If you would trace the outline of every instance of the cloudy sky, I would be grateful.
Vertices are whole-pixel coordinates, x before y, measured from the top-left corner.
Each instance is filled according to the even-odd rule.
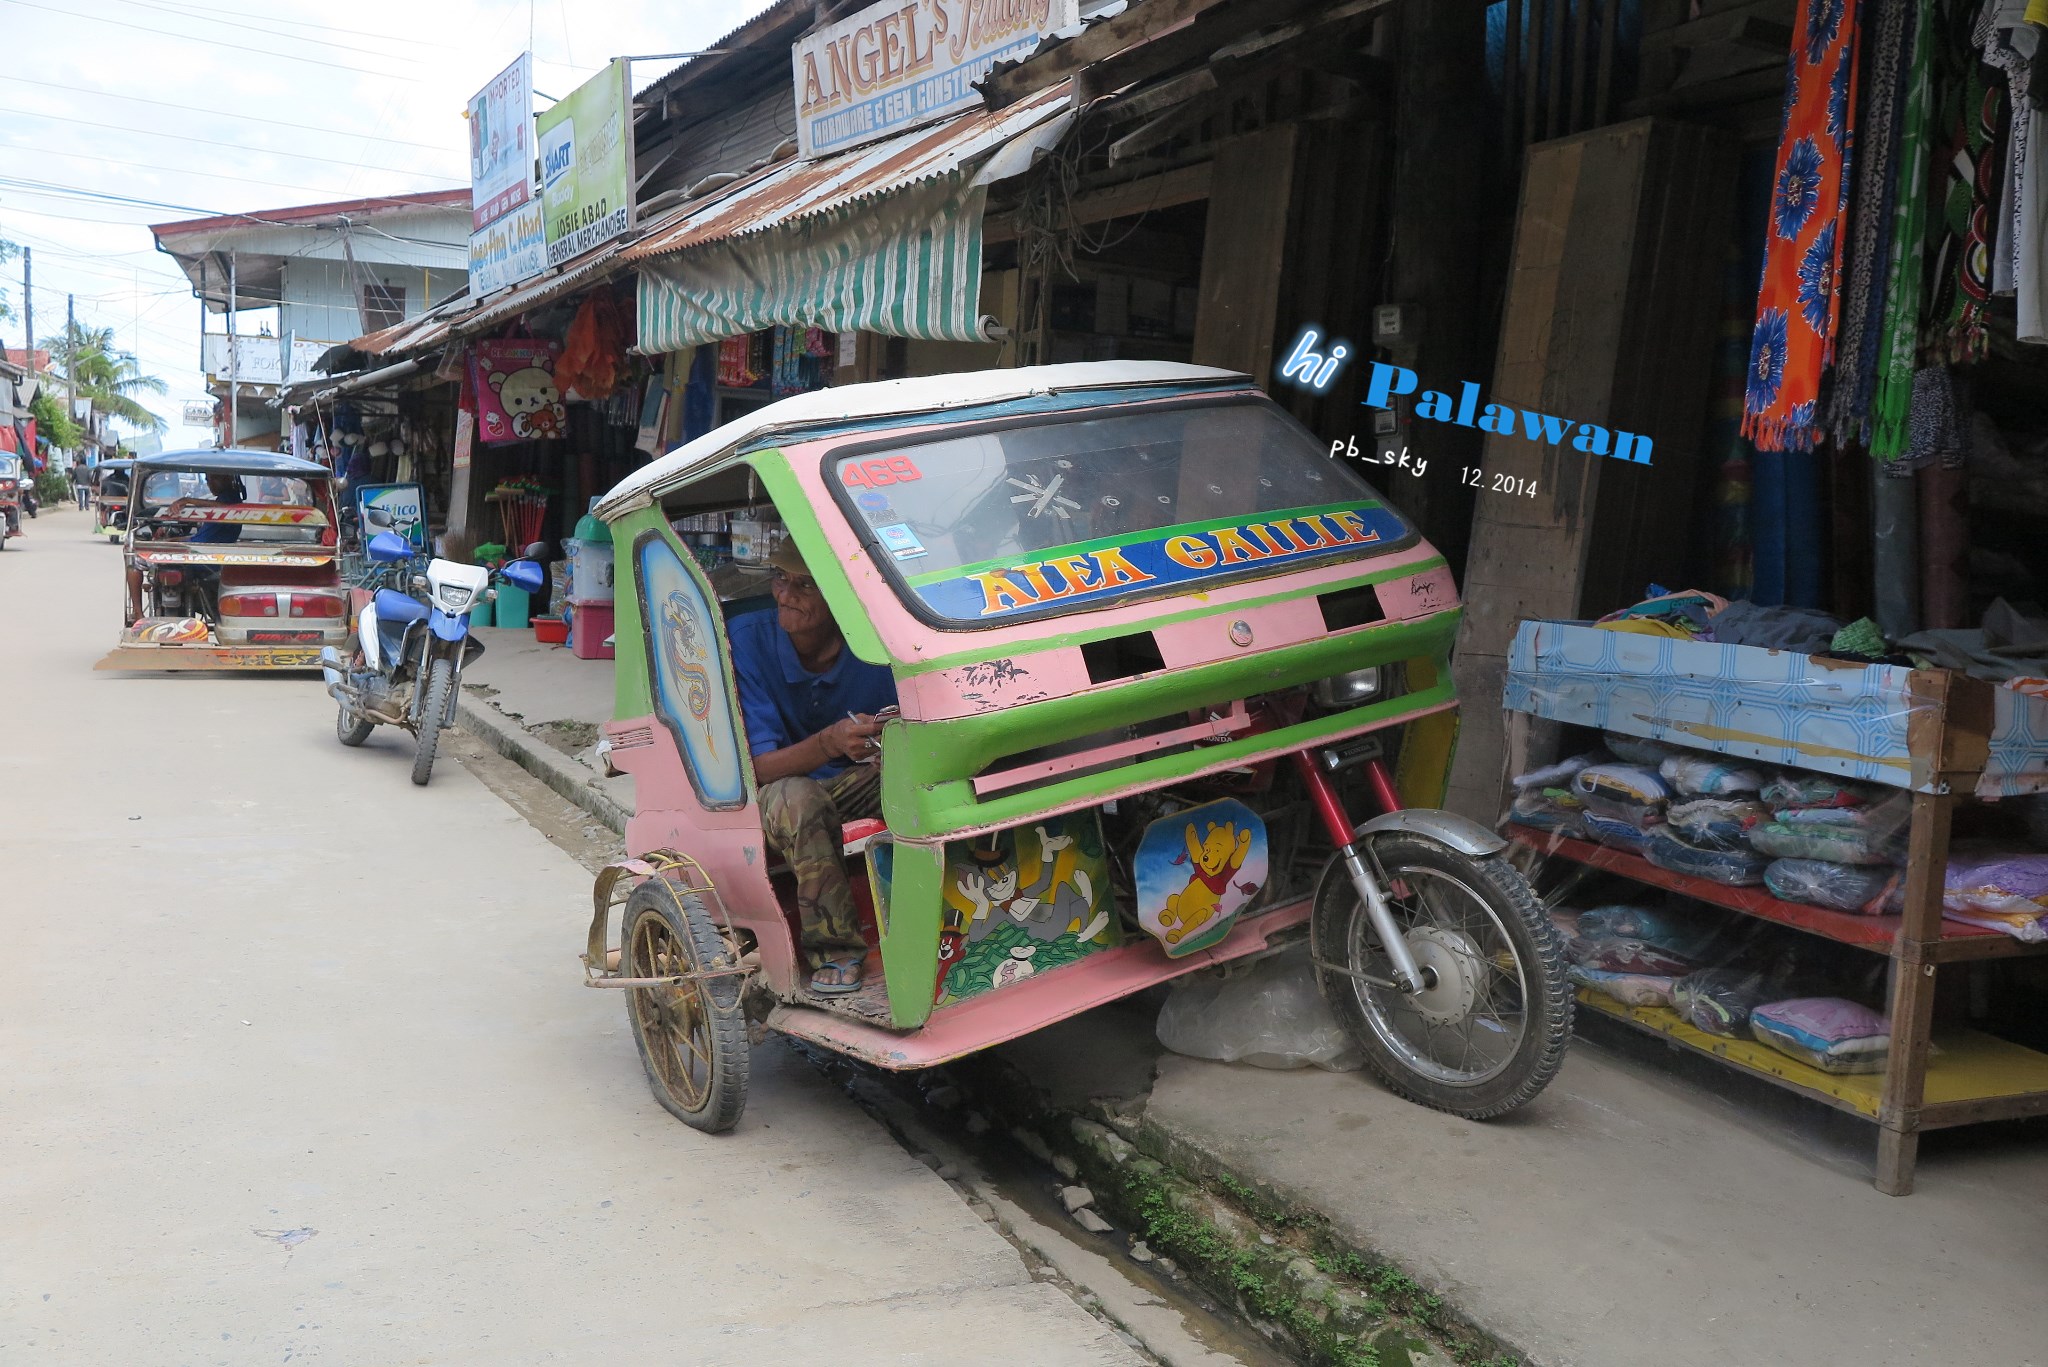
[[[536,90],[560,97],[618,55],[701,50],[767,4],[763,0],[355,0],[343,5],[276,0],[0,0],[0,23],[11,56],[0,86],[0,237],[34,249],[35,331],[45,338],[62,327],[67,292],[82,323],[115,329],[121,345],[170,386],[166,397],[146,401],[168,419],[167,444],[204,437],[181,424],[182,401],[206,398],[198,365],[200,309],[187,280],[154,246],[147,223],[468,184],[463,108],[471,95],[530,44]],[[23,344],[21,261],[15,259],[0,280],[16,317],[0,326],[7,346]],[[677,64],[655,61],[634,67],[636,89]],[[239,324],[251,333],[272,314],[249,312]]]

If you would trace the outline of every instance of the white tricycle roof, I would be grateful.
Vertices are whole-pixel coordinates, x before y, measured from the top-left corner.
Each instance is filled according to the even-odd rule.
[[[1240,372],[1173,362],[1109,361],[988,370],[891,380],[822,389],[774,402],[689,442],[628,476],[603,497],[596,510],[598,517],[612,521],[774,432],[874,418],[916,415],[1075,390],[1149,386],[1249,378]]]

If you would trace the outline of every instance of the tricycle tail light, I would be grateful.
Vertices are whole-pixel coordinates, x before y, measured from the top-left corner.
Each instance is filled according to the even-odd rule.
[[[275,617],[279,615],[277,595],[269,593],[256,594],[234,594],[222,596],[219,604],[221,615],[231,617]]]

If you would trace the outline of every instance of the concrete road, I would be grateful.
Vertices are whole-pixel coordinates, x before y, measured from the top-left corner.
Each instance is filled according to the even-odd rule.
[[[90,537],[84,515],[52,508],[0,554],[0,691],[10,740],[0,755],[0,1364],[80,1364],[968,1363],[1097,1364],[1137,1361],[1117,1337],[1054,1287],[1033,1281],[1015,1251],[950,1189],[779,1043],[756,1050],[750,1108],[736,1133],[709,1138],[672,1121],[649,1096],[617,995],[584,989],[577,964],[590,877],[454,762],[424,791],[408,783],[406,738],[384,730],[361,752],[334,742],[332,706],[307,678],[93,674],[118,631],[119,551]]]

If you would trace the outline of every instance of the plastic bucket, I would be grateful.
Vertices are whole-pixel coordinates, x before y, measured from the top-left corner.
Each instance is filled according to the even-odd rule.
[[[497,589],[498,596],[495,605],[496,624],[502,628],[520,629],[529,626],[531,603],[531,594],[510,584],[504,584]]]
[[[488,627],[494,625],[494,604],[488,599],[477,603],[473,608],[470,615],[470,626],[475,627]]]

